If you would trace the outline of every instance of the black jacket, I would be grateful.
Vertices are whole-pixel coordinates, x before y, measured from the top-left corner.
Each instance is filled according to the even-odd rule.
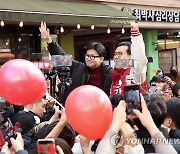
[[[86,85],[90,77],[90,74],[88,72],[88,68],[86,64],[73,60],[72,63],[72,65],[70,69],[70,76],[72,80],[72,85],[71,83],[70,91],[71,91],[76,88],[82,85]],[[110,92],[111,82],[111,74],[112,68],[109,66],[108,66],[103,63],[101,65],[101,80],[100,87],[109,97]],[[64,55],[65,53],[61,47],[55,42],[53,42],[48,44],[48,49],[51,55]]]

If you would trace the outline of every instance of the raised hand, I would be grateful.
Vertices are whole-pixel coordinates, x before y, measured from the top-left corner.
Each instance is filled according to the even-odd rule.
[[[8,142],[6,142],[3,146],[1,150],[1,152],[6,154],[10,154],[14,153],[14,149],[13,148],[9,148],[8,146]]]
[[[13,149],[17,152],[19,150],[23,150],[24,148],[24,141],[20,133],[17,132],[17,136],[16,139],[12,138],[10,138],[10,140],[12,144]]]
[[[59,145],[56,145],[57,154],[64,154],[64,153],[62,149]]]
[[[90,140],[87,138],[81,135],[80,136],[80,142],[83,153],[84,154],[90,154],[89,146]]]
[[[164,82],[166,82],[168,84],[173,87],[175,84],[172,80],[170,80],[172,79],[167,76],[164,77]]]
[[[41,33],[41,38],[48,43],[51,43],[52,41],[52,40],[49,35],[50,35],[49,29],[47,27],[45,22],[41,22],[41,27],[39,29]]]
[[[114,109],[113,114],[112,125],[111,123],[110,129],[117,132],[118,133],[121,128],[123,124],[126,120],[126,105],[125,101],[122,101],[122,99],[119,103],[119,105]]]
[[[61,110],[61,115],[60,122],[65,123],[63,124],[67,124],[68,121],[67,120],[65,109]]]
[[[130,23],[131,27],[131,30],[139,30],[138,25],[137,23],[133,22]]]

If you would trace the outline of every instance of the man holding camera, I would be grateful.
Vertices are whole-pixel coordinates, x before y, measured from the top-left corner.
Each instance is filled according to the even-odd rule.
[[[111,72],[112,68],[109,66],[105,65],[103,61],[106,54],[106,52],[105,48],[101,43],[97,42],[91,42],[90,44],[86,46],[85,62],[86,64],[74,60],[72,61],[72,65],[70,68],[70,76],[72,80],[72,83],[70,87],[70,91],[82,85],[92,85],[102,89],[108,96],[110,94],[111,78]],[[48,49],[51,55],[65,55],[65,53],[61,47],[55,42],[53,42],[49,35],[49,31],[46,26],[46,23],[42,22],[40,28],[41,36],[48,44]]]
[[[128,42],[123,42],[119,43],[114,53],[114,56],[115,66],[112,72],[112,77],[111,94],[109,95],[120,94],[124,97],[124,86],[128,85],[129,84],[136,84],[134,83],[140,84],[140,91],[142,92],[146,92],[147,88],[146,79],[146,72],[147,68],[146,66],[148,61],[145,54],[145,46],[143,40],[142,34],[139,31],[139,29],[137,23],[131,23],[131,39],[132,43]],[[121,62],[126,60],[128,61],[132,58],[134,62],[134,66],[129,67],[129,65],[126,66],[122,65],[120,65],[124,67],[119,67]]]

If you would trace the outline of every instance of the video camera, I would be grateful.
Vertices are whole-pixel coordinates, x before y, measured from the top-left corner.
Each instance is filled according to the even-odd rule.
[[[63,67],[70,67],[72,64],[72,55],[52,55],[51,62],[52,62],[52,66],[58,69],[58,68]]]
[[[58,76],[60,80],[60,84],[58,85],[59,93],[59,102],[63,104],[64,105],[66,98],[70,91],[70,87],[72,82],[70,76],[70,68],[72,64],[72,55],[52,55],[51,60],[53,68],[53,72],[55,73],[52,73]]]

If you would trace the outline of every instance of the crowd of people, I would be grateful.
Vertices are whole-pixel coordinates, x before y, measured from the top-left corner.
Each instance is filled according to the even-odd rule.
[[[46,95],[32,104],[24,106],[8,106],[0,119],[4,123],[10,118],[16,132],[16,137],[9,136],[9,142],[2,142],[1,153],[33,154],[38,153],[39,148],[37,144],[39,139],[45,139],[54,138],[55,148],[56,153],[63,154],[89,154],[93,153],[100,154],[114,154],[118,153],[131,154],[158,153],[157,154],[170,154],[180,153],[180,122],[179,118],[180,114],[180,86],[178,74],[178,70],[176,66],[172,66],[170,70],[170,76],[166,76],[160,68],[157,71],[156,75],[152,77],[150,83],[148,83],[146,77],[148,61],[145,54],[145,47],[142,35],[139,30],[137,23],[131,23],[131,42],[120,42],[117,46],[113,56],[115,63],[114,69],[103,62],[106,55],[106,48],[99,42],[91,42],[86,46],[85,63],[83,63],[73,60],[70,69],[70,76],[72,81],[69,92],[82,85],[90,85],[95,86],[103,90],[110,98],[113,110],[112,123],[102,139],[93,141],[77,133],[70,125],[66,116],[65,109],[59,110],[55,104],[55,100],[50,98]],[[132,112],[127,112],[128,106],[126,101],[124,87],[128,85],[134,85],[138,85],[141,94],[135,95],[140,98],[139,105],[141,109],[137,108],[132,109]],[[47,42],[50,55],[65,55],[65,51],[55,42],[51,38],[46,23],[42,22],[40,27],[41,37]],[[128,62],[128,65],[122,65],[121,60]],[[132,66],[129,65],[129,59],[133,60]],[[1,131],[0,138],[4,135]],[[47,149],[47,153],[51,153]]]

